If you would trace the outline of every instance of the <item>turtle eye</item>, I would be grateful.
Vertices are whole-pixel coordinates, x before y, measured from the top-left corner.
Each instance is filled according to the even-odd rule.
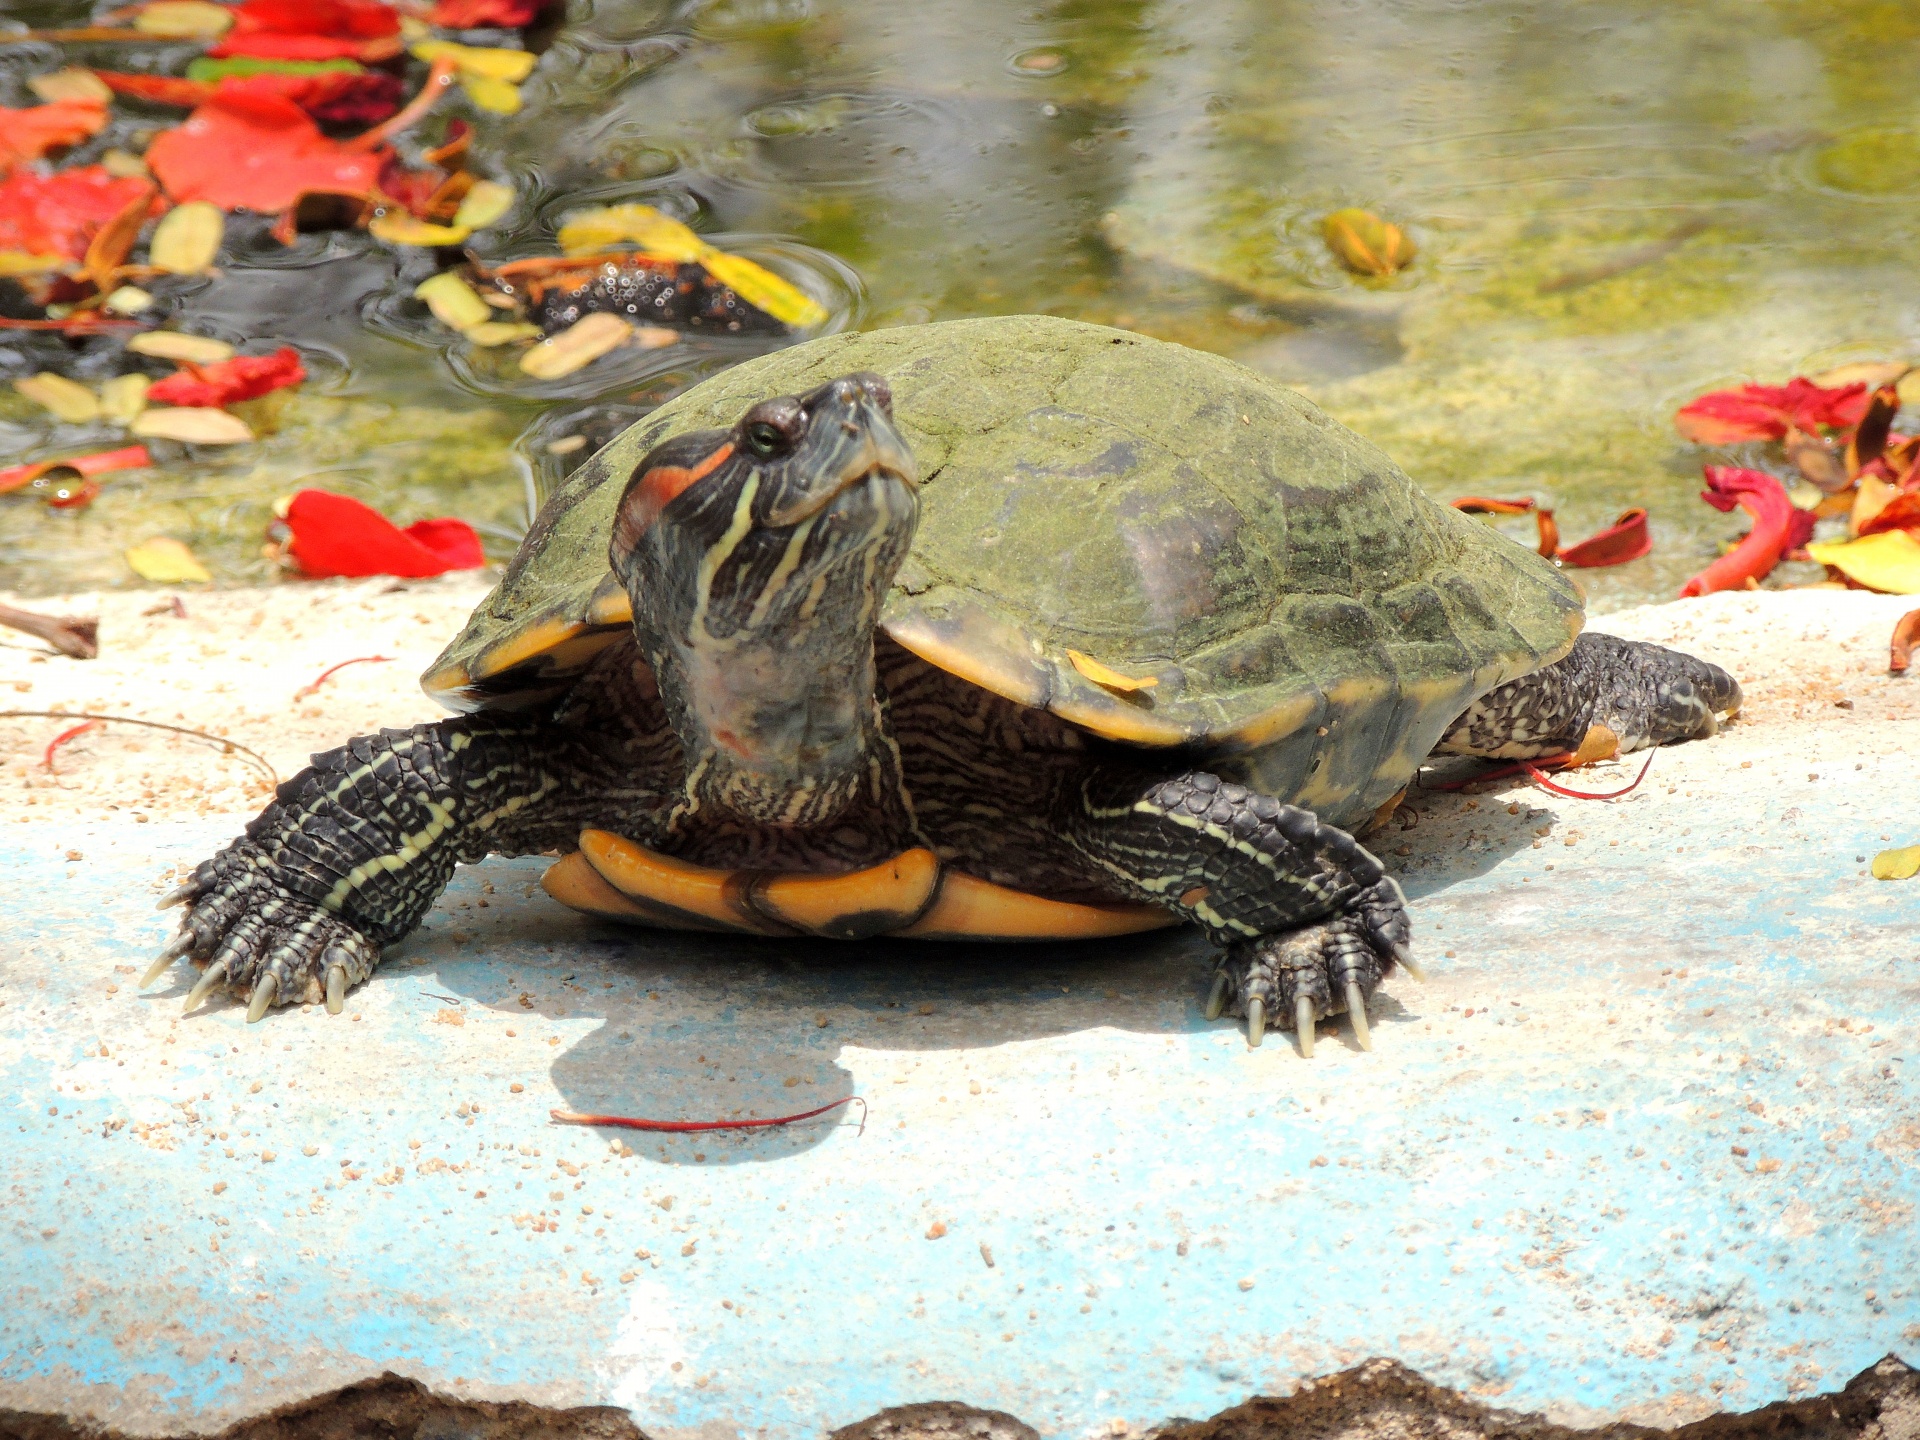
[[[745,430],[745,437],[748,447],[758,456],[769,458],[782,453],[790,447],[788,437],[778,426],[766,421],[750,423]]]

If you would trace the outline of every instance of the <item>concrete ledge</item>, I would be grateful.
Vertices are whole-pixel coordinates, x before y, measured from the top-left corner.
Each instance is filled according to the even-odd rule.
[[[1679,1423],[1833,1389],[1889,1353],[1920,1349],[1920,1102],[1911,1058],[1920,991],[1920,889],[1870,880],[1859,856],[1912,840],[1913,703],[1870,644],[1898,608],[1863,596],[1740,597],[1613,618],[1609,629],[1689,628],[1700,651],[1734,659],[1753,696],[1746,722],[1712,742],[1666,750],[1630,801],[1582,804],[1519,786],[1488,795],[1416,795],[1410,825],[1376,842],[1403,871],[1433,985],[1396,984],[1378,1008],[1371,1056],[1337,1028],[1306,1063],[1278,1035],[1260,1052],[1203,1018],[1204,948],[1190,936],[1034,949],[757,944],[628,934],[562,913],[534,889],[538,863],[495,861],[463,871],[431,919],[335,1017],[296,1009],[251,1028],[226,1004],[182,1019],[185,974],[143,996],[131,986],[169,928],[150,901],[237,823],[152,804],[141,823],[70,772],[80,802],[35,769],[48,726],[26,733],[7,782],[45,802],[6,823],[0,1018],[9,1234],[0,1325],[0,1406],[151,1435],[209,1432],[395,1369],[456,1400],[621,1407],[650,1435],[801,1437],[894,1405],[947,1397],[1008,1412],[1048,1435],[1135,1434],[1390,1355],[1447,1390],[1570,1426]],[[783,1130],[661,1137],[551,1126],[550,1106],[691,1118],[796,1112],[854,1090],[869,1109]],[[161,782],[174,752],[149,749],[140,763]],[[203,687],[168,708],[207,713]]]

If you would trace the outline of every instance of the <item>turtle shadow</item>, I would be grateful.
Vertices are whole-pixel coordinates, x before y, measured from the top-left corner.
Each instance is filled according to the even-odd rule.
[[[541,1057],[566,1109],[582,1114],[701,1121],[765,1120],[823,1108],[855,1091],[845,1051],[915,1053],[995,1050],[1004,1083],[1018,1083],[1022,1044],[1105,1029],[1160,1037],[1239,1032],[1240,1022],[1203,1015],[1215,948],[1196,930],[1178,929],[1086,942],[989,945],[882,939],[858,943],[694,935],[623,927],[566,911],[536,888],[545,861],[491,861],[461,870],[422,930],[389,955],[394,969],[429,969],[434,990],[514,1019],[522,1060]],[[863,1123],[859,1106],[838,1106],[791,1125],[671,1134],[606,1126],[601,1132],[671,1163],[768,1164],[821,1143],[838,1128]],[[1380,995],[1371,1010],[1375,1030],[1422,1019],[1417,995]],[[1277,1063],[1296,1059],[1293,1035],[1275,1030],[1266,1041]],[[1347,1025],[1336,1021],[1321,1032],[1320,1044],[1356,1047]],[[564,1039],[549,1022],[597,1021],[588,1033]],[[1048,1060],[1034,1055],[1036,1084]]]

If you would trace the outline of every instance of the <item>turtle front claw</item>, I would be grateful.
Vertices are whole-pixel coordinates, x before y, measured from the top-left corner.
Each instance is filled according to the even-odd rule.
[[[202,971],[184,1001],[184,1012],[193,1013],[217,988],[247,1001],[246,1020],[258,1023],[271,1009],[293,1003],[325,1003],[330,1014],[341,1013],[347,988],[369,977],[379,958],[379,944],[319,904],[291,892],[238,852],[236,845],[202,866],[185,888],[187,906],[180,929],[143,978],[143,986],[156,982],[179,957],[188,956]]]
[[[1332,1015],[1347,1013],[1356,1043],[1367,1052],[1374,1048],[1365,1005],[1387,973],[1398,965],[1413,974],[1406,938],[1409,930],[1402,893],[1391,877],[1385,877],[1356,897],[1344,912],[1324,921],[1234,944],[1222,957],[1204,1010],[1210,1020],[1224,1013],[1246,1017],[1249,1048],[1259,1047],[1269,1024],[1292,1024],[1303,1058],[1312,1058],[1318,1022]]]

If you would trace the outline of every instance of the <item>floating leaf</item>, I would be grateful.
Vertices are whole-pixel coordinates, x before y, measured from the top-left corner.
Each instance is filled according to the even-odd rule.
[[[569,255],[586,255],[627,244],[637,244],[651,257],[685,263],[700,263],[715,280],[733,290],[741,299],[786,324],[803,328],[825,322],[827,310],[786,280],[750,260],[718,250],[680,222],[647,205],[629,204],[591,210],[570,216],[557,235],[561,248]]]
[[[0,181],[0,252],[15,251],[33,255],[57,255],[78,263],[84,256],[94,235],[151,188],[144,180],[112,177],[101,166],[84,166],[44,177],[23,169]]]
[[[1400,228],[1363,209],[1347,208],[1330,213],[1322,223],[1324,238],[1330,250],[1349,269],[1360,274],[1377,277],[1390,276],[1409,264],[1416,255],[1416,247]]]
[[[231,345],[215,339],[173,331],[153,330],[136,335],[127,341],[126,348],[133,353],[197,365],[210,365],[232,358],[234,351]]]
[[[197,407],[146,409],[130,426],[132,434],[147,438],[162,438],[197,444],[231,444],[249,442],[256,438],[254,432],[243,420],[220,409]]]
[[[637,244],[654,257],[685,262],[698,262],[711,247],[688,227],[646,204],[630,204],[593,209],[570,216],[556,237],[561,248],[569,256],[587,254],[627,244]]]
[[[45,460],[0,470],[0,494],[19,489],[55,468],[68,468],[86,477],[118,470],[144,468],[152,463],[145,446],[137,445],[60,460]]]
[[[157,104],[191,108],[204,103],[212,98],[216,90],[211,85],[174,76],[116,72],[103,70],[95,73],[112,92]]]
[[[1889,494],[1883,503],[1861,519],[1853,533],[1863,536],[1895,530],[1920,533],[1920,490],[1906,489]],[[1864,496],[1871,479],[1862,480],[1861,491]]]
[[[301,490],[290,498],[280,516],[291,536],[286,549],[304,573],[315,577],[389,574],[404,577],[423,577],[483,566],[485,559],[478,535],[464,521],[448,518],[422,519],[402,529],[360,501],[344,495],[318,490]]]
[[[348,57],[373,63],[400,54],[400,19],[394,10],[377,0],[247,0],[234,11],[234,30],[208,52],[211,57],[247,56],[302,60]]]
[[[1862,421],[1871,400],[1867,385],[1857,382],[1829,389],[1797,376],[1784,386],[1745,385],[1704,395],[1686,405],[1676,414],[1675,425],[1683,437],[1698,444],[1723,445],[1752,440],[1783,440],[1790,428],[1816,435],[1820,429],[1847,431]]]
[[[638,347],[647,350],[663,348],[679,343],[683,338],[680,332],[667,327],[648,325],[640,325],[636,329],[631,342]]]
[[[204,0],[153,0],[134,16],[134,28],[145,34],[161,38],[210,39],[223,35],[235,24],[235,12],[227,7]]]
[[[105,105],[97,101],[67,100],[19,109],[0,108],[0,177],[27,163],[41,158],[51,151],[70,147],[92,137],[105,126],[108,111]]]
[[[1813,513],[1795,508],[1778,480],[1765,472],[1734,467],[1706,466],[1704,472],[1708,488],[1700,497],[1715,508],[1730,513],[1737,505],[1753,517],[1750,532],[1730,551],[1689,580],[1680,593],[1684,598],[1726,590],[1743,588],[1769,574],[1787,552],[1802,547],[1812,533]]]
[[[493,311],[476,291],[456,274],[444,272],[432,276],[415,287],[413,294],[425,303],[440,322],[452,329],[463,332],[490,321]]]
[[[432,247],[456,245],[467,239],[471,231],[463,227],[442,226],[421,220],[401,209],[393,208],[371,219],[367,228],[374,237],[388,243]]]
[[[0,278],[38,275],[61,269],[68,263],[67,258],[59,255],[34,254],[16,250],[0,250]]]
[[[160,584],[199,583],[211,582],[213,577],[183,542],[167,537],[157,537],[125,550],[124,556],[130,566],[141,578]]]
[[[595,313],[586,316],[568,328],[544,340],[520,358],[519,368],[529,376],[543,380],[559,378],[573,373],[628,341],[635,329],[630,323],[611,314]]]
[[[1611,526],[1575,544],[1557,549],[1554,557],[1564,566],[1575,568],[1597,568],[1627,563],[1650,554],[1652,542],[1648,527],[1648,513],[1644,508],[1636,507],[1622,512]]]
[[[1920,845],[1881,851],[1872,858],[1871,871],[1874,878],[1884,880],[1908,879],[1920,873]]]
[[[152,209],[155,188],[148,182],[141,182],[138,191],[121,211],[98,229],[90,240],[83,257],[84,270],[97,288],[103,290],[111,289],[118,271],[125,262]]]
[[[799,328],[808,328],[825,322],[829,313],[817,302],[786,280],[746,258],[710,249],[700,261],[714,278],[730,288],[743,300],[786,324]]]
[[[88,69],[67,68],[29,78],[26,83],[37,98],[47,103],[78,102],[104,107],[111,103],[112,91]]]
[[[429,40],[412,45],[409,50],[415,57],[428,62],[441,59],[451,60],[463,75],[496,79],[515,84],[525,81],[534,67],[537,58],[528,51],[507,48],[467,46],[444,40]]]
[[[131,178],[145,180],[152,179],[143,158],[129,151],[115,147],[105,151],[100,158],[100,166],[110,176],[121,179]]]
[[[246,209],[276,214],[291,208],[305,191],[364,196],[374,193],[391,152],[381,147],[360,148],[325,137],[304,110],[283,96],[223,88],[177,127],[158,136],[147,150],[148,164],[175,201],[205,200],[224,210]]]
[[[152,385],[147,397],[151,403],[193,407],[218,407],[252,399],[303,382],[306,375],[298,350],[283,346],[268,356],[239,356],[209,366],[191,366]]]
[[[538,325],[525,322],[499,321],[489,321],[467,328],[463,333],[466,339],[478,347],[490,348],[525,339],[537,339],[543,333]]]
[[[483,28],[523,28],[531,24],[549,7],[551,0],[437,0],[429,17],[431,24],[440,28],[460,30]]]
[[[1078,672],[1097,685],[1110,691],[1127,694],[1153,688],[1159,683],[1158,676],[1135,677],[1119,672],[1078,650],[1068,649],[1066,653],[1068,660]]]
[[[512,207],[515,197],[512,187],[494,181],[477,180],[463,198],[451,221],[452,226],[476,230],[484,229],[501,219]]]
[[[129,316],[140,314],[152,306],[154,298],[150,292],[133,285],[121,285],[112,290],[103,301],[104,308],[115,314]]]
[[[151,380],[147,375],[135,373],[109,379],[102,385],[100,406],[102,417],[116,424],[130,425],[144,409]]]
[[[1807,554],[1817,562],[1834,567],[1855,583],[1868,589],[1891,594],[1920,594],[1920,542],[1905,530],[1890,530],[1849,541],[1807,544]]]
[[[49,411],[58,419],[67,423],[87,423],[99,418],[100,400],[90,389],[72,380],[51,372],[41,372],[34,376],[15,379],[12,383],[14,389],[27,399]]]
[[[224,237],[225,215],[218,206],[206,201],[189,201],[172,208],[157,225],[149,248],[149,264],[174,274],[196,275],[208,271],[218,253]]]
[[[511,115],[521,110],[522,102],[518,88],[511,83],[490,77],[461,74],[460,81],[462,88],[471,102],[479,108],[496,114]]]

